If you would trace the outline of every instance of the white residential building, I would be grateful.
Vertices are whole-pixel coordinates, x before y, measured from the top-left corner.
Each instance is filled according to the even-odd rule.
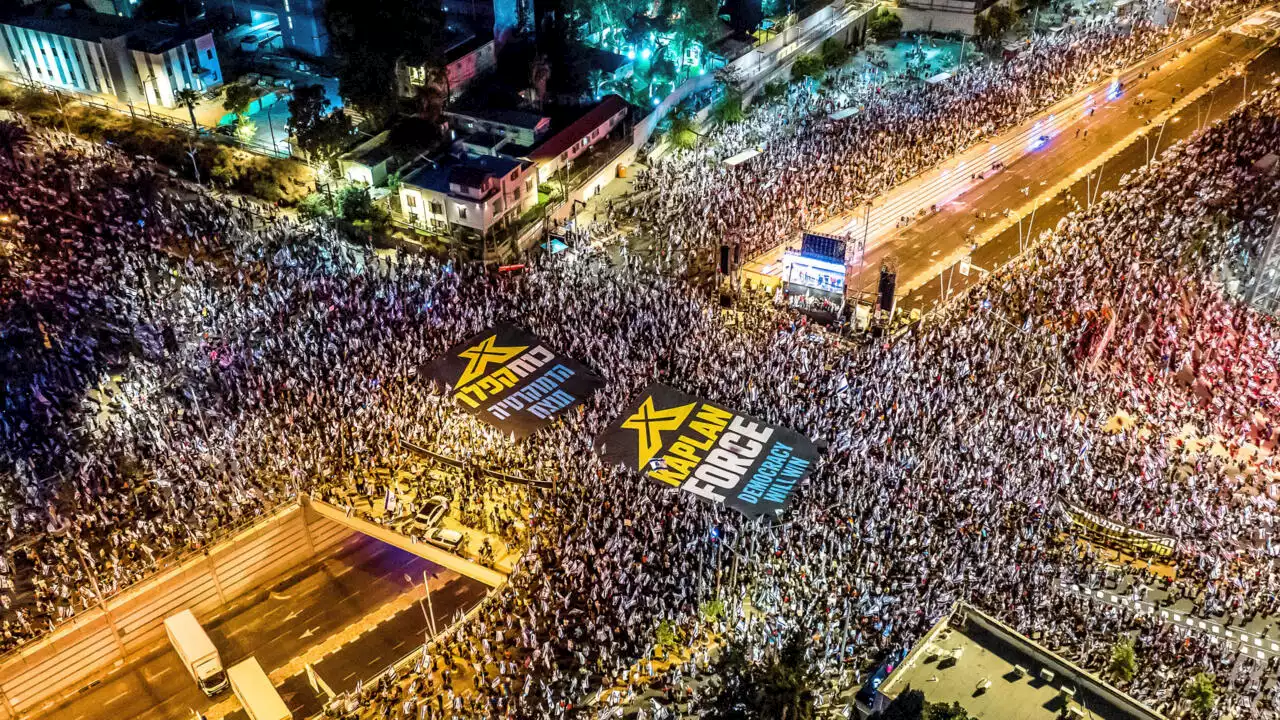
[[[402,182],[400,189],[401,208],[415,225],[447,232],[466,231],[479,236],[487,236],[492,230],[503,227],[536,204],[537,194],[535,165],[530,162],[501,157],[472,155],[459,160],[451,157],[433,161],[410,173]]]
[[[203,92],[224,82],[211,33],[190,33],[168,25],[144,23],[104,14],[72,11],[55,11],[11,17],[0,22],[0,72],[19,82],[42,84],[87,94],[111,97],[128,104],[153,104],[171,108],[178,105],[174,93],[187,87]]]

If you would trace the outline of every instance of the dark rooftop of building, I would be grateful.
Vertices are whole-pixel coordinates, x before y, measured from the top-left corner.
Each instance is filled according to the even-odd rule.
[[[470,155],[464,158],[445,156],[428,162],[413,171],[403,180],[404,184],[423,188],[450,195],[450,183],[473,187],[481,187],[486,177],[502,178],[521,165],[520,161],[508,158],[484,155]]]
[[[510,126],[534,130],[546,119],[537,114],[518,110],[459,109],[446,110],[446,115],[478,119]]]
[[[129,48],[149,53],[163,52],[187,40],[207,34],[208,30],[197,25],[186,28],[163,23],[150,23],[103,13],[75,10],[65,5],[53,8],[39,8],[34,11],[20,12],[5,16],[1,22],[8,25],[70,38],[93,42],[124,37]]]
[[[1085,720],[1164,720],[1159,713],[984,613],[962,603],[925,636],[879,688],[880,694],[891,700],[909,689],[921,690],[929,702],[950,704],[957,701],[969,715],[980,720],[1058,720],[1064,714]],[[1063,698],[1064,689],[1074,696],[1068,701]]]
[[[493,40],[492,33],[472,33],[467,37],[460,39],[449,46],[445,53],[445,57],[446,63],[451,63],[471,53],[489,43]]]

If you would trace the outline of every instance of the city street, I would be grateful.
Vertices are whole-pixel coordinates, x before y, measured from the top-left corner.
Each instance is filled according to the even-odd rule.
[[[1116,113],[1114,126],[1098,126],[1088,140],[1076,140],[1071,133],[1054,142],[1056,154],[1034,156],[987,181],[975,192],[964,196],[937,216],[907,228],[894,238],[893,245],[873,249],[858,283],[850,279],[850,289],[863,288],[870,302],[881,262],[891,257],[899,263],[898,280],[899,309],[927,311],[935,307],[945,291],[949,297],[981,279],[982,272],[997,269],[1020,252],[1018,223],[996,233],[972,253],[972,270],[967,278],[958,272],[958,261],[939,265],[938,261],[963,246],[964,231],[978,222],[973,213],[978,210],[987,214],[987,226],[1004,219],[999,213],[1027,202],[1020,188],[1054,185],[1054,179],[1088,162],[1094,134],[1106,139],[1122,135],[1120,127],[1133,124],[1130,115]],[[1095,200],[1105,191],[1115,189],[1122,177],[1143,164],[1149,143],[1140,139],[1121,149],[1088,178],[1082,177],[1060,193],[1038,197],[1034,224],[1024,220],[1021,232],[1025,238],[1051,228],[1075,207],[1071,198],[1087,206],[1087,195],[1092,192]],[[1162,148],[1192,136],[1199,126],[1227,116],[1243,97],[1245,76],[1232,77],[1181,111],[1163,128]],[[1269,84],[1280,69],[1280,52],[1272,49],[1248,65],[1249,88]],[[1148,89],[1147,96],[1157,100],[1153,107],[1161,107],[1162,96]],[[1063,173],[1054,173],[1055,158],[1063,158]]]
[[[1081,169],[1102,160],[1136,132],[1148,127],[1149,140],[1136,140],[1140,146],[1168,145],[1174,137],[1184,137],[1196,124],[1195,110],[1189,108],[1190,121],[1171,122],[1157,142],[1161,127],[1149,122],[1195,89],[1210,84],[1256,54],[1262,45],[1258,41],[1225,32],[1209,38],[1193,52],[1163,63],[1159,70],[1127,84],[1119,95],[1103,102],[1106,83],[1057,107],[959,155],[874,200],[866,258],[860,264],[856,252],[864,227],[862,213],[850,213],[813,228],[818,232],[849,235],[849,262],[855,266],[846,282],[852,297],[863,289],[869,302],[883,261],[898,267],[897,293],[900,297],[936,278],[943,269],[957,262],[966,244],[981,240],[1003,223],[1005,210],[1013,212],[1033,201],[1044,204]],[[1041,131],[1050,138],[1004,170],[972,183],[966,176],[965,165],[980,173],[987,168],[977,163],[990,147],[1005,148],[996,155],[1019,152],[1014,145]],[[781,247],[744,265],[744,278],[772,284],[780,278]],[[1242,82],[1233,77],[1222,86],[1235,88],[1236,96],[1224,89],[1209,96],[1217,98],[1209,111],[1219,118],[1241,99]],[[911,215],[937,199],[938,213],[915,219],[903,229],[893,227],[903,214]],[[1035,222],[1042,230],[1051,226],[1039,211]],[[1099,97],[1099,103],[1088,103],[1087,97]]]
[[[226,667],[253,655],[262,664],[297,717],[306,717],[322,707],[303,676],[281,681],[301,671],[300,656],[319,656],[313,666],[336,693],[352,688],[360,681],[368,679],[421,643],[427,622],[417,600],[422,594],[422,572],[434,568],[428,561],[359,534],[334,555],[252,595],[214,619],[201,618]],[[190,717],[192,709],[202,711],[211,719],[224,716],[243,717],[236,699],[228,692],[209,700],[197,688],[166,640],[67,702],[46,708],[34,717],[62,720],[174,720]],[[444,570],[432,584],[434,609],[441,627],[483,598],[487,589],[483,584]]]

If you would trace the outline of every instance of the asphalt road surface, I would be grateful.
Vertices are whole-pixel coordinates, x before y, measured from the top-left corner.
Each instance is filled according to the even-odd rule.
[[[1028,219],[1023,228],[1024,237],[1051,228],[1074,207],[1067,194],[1085,203],[1087,193],[1100,181],[1103,190],[1115,188],[1121,176],[1143,164],[1148,147],[1155,154],[1159,126],[1149,126],[1147,120],[1172,106],[1172,98],[1183,96],[1248,59],[1259,47],[1258,42],[1237,36],[1219,35],[1190,59],[1125,89],[1124,94],[1097,111],[1096,115],[1072,126],[1036,152],[982,182],[931,217],[916,222],[868,250],[863,272],[851,274],[849,285],[852,294],[863,288],[868,301],[873,297],[882,261],[896,266],[900,299],[905,288],[911,289],[898,308],[931,310],[946,289],[949,298],[981,277],[981,269],[962,277],[955,265],[939,269],[938,262],[966,245],[969,232],[976,236],[1004,219],[1004,210],[1020,207],[1042,192],[1033,227]],[[1224,116],[1243,99],[1245,78],[1234,76],[1189,106],[1163,128],[1158,145],[1162,149],[1193,134],[1199,125]],[[1019,253],[1019,228],[1015,225],[972,252],[972,264],[985,271],[997,268]],[[1107,161],[1091,179],[1082,179],[1059,195],[1049,196],[1045,190],[1066,180],[1136,130],[1147,126],[1149,141],[1139,139]],[[1280,58],[1274,49],[1249,64],[1249,91],[1271,82],[1271,75],[1280,69]]]
[[[334,554],[242,599],[205,624],[205,629],[220,652],[225,667],[254,655],[269,674],[335,634],[360,623],[372,612],[407,593],[421,594],[422,572],[447,572],[416,556],[362,535],[356,535]],[[34,717],[61,720],[190,720],[193,710],[205,711],[231,697],[229,691],[213,699],[205,698],[165,639],[149,651],[59,706],[46,708]],[[325,656],[314,667],[336,693],[352,688],[403,656],[423,639],[427,620],[416,602]],[[444,627],[457,611],[466,611],[486,595],[487,585],[459,576],[432,593],[438,626]],[[304,677],[292,677],[278,688],[296,718],[305,718],[322,708]],[[244,718],[242,710],[226,717]],[[416,579],[413,586],[404,578],[406,574]]]

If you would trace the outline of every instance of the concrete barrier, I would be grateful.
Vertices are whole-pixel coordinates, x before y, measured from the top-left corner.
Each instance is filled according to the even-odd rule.
[[[292,502],[240,532],[130,588],[58,627],[49,635],[0,658],[0,720],[19,717],[78,690],[137,653],[151,649],[164,634],[162,619],[183,609],[192,609],[199,618],[210,618],[235,599],[285,575],[352,537],[357,532],[345,525],[307,514],[299,504]]]

